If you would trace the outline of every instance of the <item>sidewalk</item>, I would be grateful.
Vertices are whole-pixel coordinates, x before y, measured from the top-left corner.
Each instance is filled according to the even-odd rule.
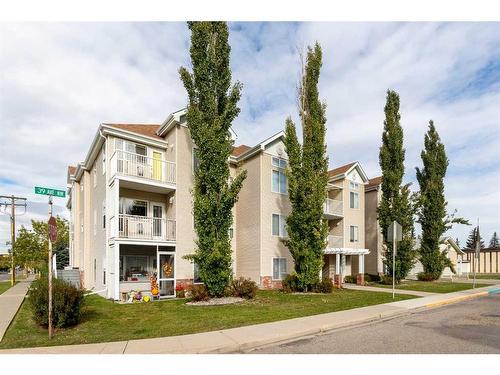
[[[416,310],[433,307],[485,295],[489,293],[500,293],[500,284],[493,286],[445,294],[439,294],[413,299],[318,315],[217,331],[179,336],[104,343],[2,350],[0,354],[28,353],[33,354],[164,354],[231,353],[244,351],[260,346],[320,333],[331,330],[409,314]]]
[[[365,291],[380,292],[392,293],[392,288],[387,288],[368,286],[363,286],[354,284],[344,283],[343,287],[347,289],[361,290]],[[422,297],[430,296],[436,294],[436,293],[417,291],[402,289],[395,289],[395,294],[404,294],[417,296]]]
[[[14,286],[10,288],[0,295],[0,341],[2,340],[5,333],[12,320],[13,320],[18,310],[22,303],[31,283],[34,279],[34,275],[30,275],[27,279],[20,280]]]

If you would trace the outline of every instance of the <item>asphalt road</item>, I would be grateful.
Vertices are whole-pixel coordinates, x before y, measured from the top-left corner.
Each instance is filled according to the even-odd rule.
[[[349,354],[386,353],[390,354],[397,353],[424,353],[428,354],[441,353],[493,353],[500,354],[500,293],[438,308],[431,309],[419,312],[406,316],[350,328],[346,328],[315,336],[300,339],[292,342],[279,344],[258,349],[250,352],[255,354],[290,353],[336,353]]]

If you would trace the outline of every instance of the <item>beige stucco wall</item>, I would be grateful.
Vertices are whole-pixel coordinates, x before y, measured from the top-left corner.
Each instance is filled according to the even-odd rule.
[[[261,217],[261,257],[260,261],[261,271],[261,276],[265,277],[273,275],[272,259],[276,257],[283,257],[287,258],[287,269],[289,273],[293,270],[293,259],[288,249],[284,246],[279,237],[272,235],[272,214],[279,214],[288,216],[291,211],[291,205],[287,194],[283,194],[272,192],[272,156],[278,156],[263,151],[261,162],[261,187],[260,191],[261,199],[261,207],[260,211]]]
[[[380,201],[381,193],[380,191],[375,189],[365,192],[365,242],[366,248],[370,250],[370,254],[365,257],[365,272],[371,274],[383,273],[383,237],[377,219],[377,208]]]
[[[235,207],[235,215],[237,226],[235,227],[236,247],[236,276],[241,276],[248,277],[257,282],[260,282],[260,265],[261,221],[261,202],[260,198],[261,182],[261,153],[249,159],[248,159],[240,166],[239,171],[247,170],[247,175],[239,195],[239,199]]]

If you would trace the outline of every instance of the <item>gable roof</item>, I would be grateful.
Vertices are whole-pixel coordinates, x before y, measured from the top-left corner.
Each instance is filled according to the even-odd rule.
[[[351,163],[344,165],[328,171],[328,177],[334,177],[345,173],[351,169],[357,162],[351,162]]]
[[[372,191],[370,190],[375,190],[377,187],[381,185],[382,181],[382,176],[378,176],[368,180],[368,184],[365,187],[365,192]]]
[[[103,125],[111,126],[111,127],[127,131],[157,139],[164,139],[157,134],[158,129],[160,128],[160,124],[134,124],[112,123],[103,123]]]
[[[243,145],[238,145],[240,146],[233,147],[231,154],[232,156],[237,157],[250,149],[251,149],[251,147],[247,145],[241,144]]]

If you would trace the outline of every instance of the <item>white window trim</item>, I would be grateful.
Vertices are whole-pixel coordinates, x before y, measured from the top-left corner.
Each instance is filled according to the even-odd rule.
[[[355,225],[350,225],[349,230],[349,241],[352,243],[360,242],[359,237],[360,237],[359,230],[359,226]],[[353,233],[353,240],[351,240],[351,230],[352,228],[356,228],[356,229]],[[356,240],[356,235],[354,234],[357,234],[357,238]]]
[[[272,265],[272,275],[271,277],[273,281],[276,281],[283,280],[285,279],[280,276],[283,274],[288,275],[288,261],[286,257],[273,257],[271,267]],[[279,267],[278,273],[280,277],[281,278],[274,278],[274,262],[276,259],[279,260],[285,259],[285,268],[286,268],[284,272],[281,272],[280,266],[281,262],[278,262],[278,269]]]
[[[360,208],[360,193],[357,191],[350,191],[349,194],[349,208],[355,210],[359,210]],[[351,207],[351,193],[352,193],[358,197],[357,199],[358,207]]]
[[[287,232],[285,236],[282,232],[282,228],[285,229],[287,216],[279,213],[272,213],[271,218],[271,233],[273,237],[284,238],[288,238],[288,234]],[[276,215],[279,217],[278,225],[279,224],[278,228],[279,234],[277,235],[273,234],[273,216]],[[282,221],[284,221],[284,223],[282,226]]]
[[[287,196],[288,194],[288,176],[286,176],[285,170],[281,169],[282,168],[274,167],[274,165],[271,171],[271,192],[274,193]],[[286,181],[286,188],[287,186],[285,193],[283,193],[279,191],[275,191],[273,188],[273,172],[275,172],[275,171],[279,173],[283,173],[285,177]],[[278,184],[280,184],[279,179],[278,177]]]

